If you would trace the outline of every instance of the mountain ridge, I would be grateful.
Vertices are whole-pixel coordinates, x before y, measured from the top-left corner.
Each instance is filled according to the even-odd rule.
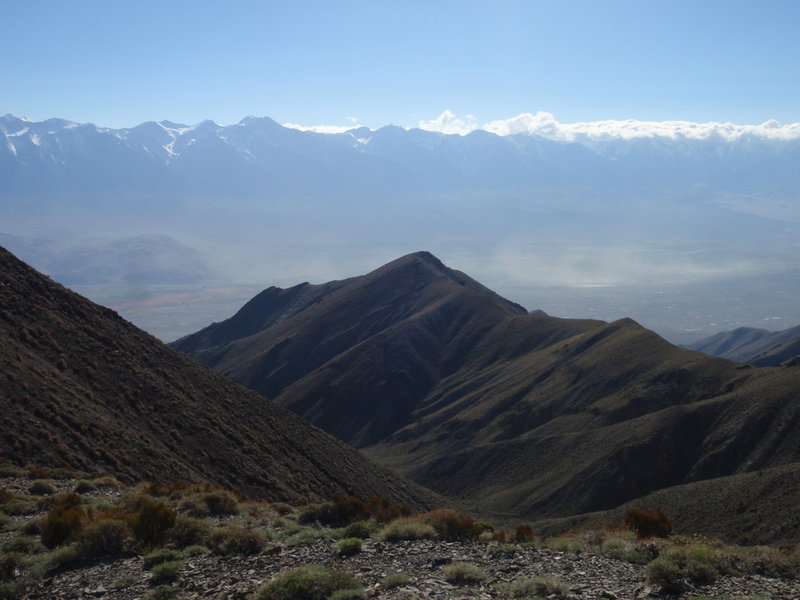
[[[800,451],[790,440],[800,424],[800,409],[793,401],[800,370],[794,367],[760,369],[676,347],[629,318],[611,322],[565,319],[529,313],[480,286],[462,286],[453,278],[426,280],[426,270],[405,272],[398,265],[426,266],[422,256],[411,254],[363,276],[352,278],[329,288],[312,310],[288,316],[284,321],[243,338],[230,337],[205,356],[199,343],[190,354],[254,389],[268,392],[276,401],[347,442],[363,448],[367,455],[457,502],[491,514],[530,519],[554,518],[614,508],[665,488],[798,463]],[[304,360],[325,348],[324,357],[290,373],[286,364]],[[176,348],[203,337],[203,331],[174,343]],[[331,322],[339,333],[318,335]],[[392,306],[388,298],[405,298]]]
[[[623,138],[598,141],[556,141],[533,134],[516,133],[504,136],[480,130],[464,136],[389,126],[371,130],[362,127],[331,135],[282,126],[268,117],[247,117],[232,125],[219,125],[209,120],[193,125],[151,121],[129,128],[114,129],[59,119],[37,122],[8,115],[0,118],[0,172],[3,184],[0,193],[24,197],[47,193],[98,192],[176,194],[232,194],[248,198],[266,195],[382,194],[392,197],[404,194],[472,189],[503,190],[601,189],[614,191],[624,187],[660,191],[707,186],[747,195],[763,190],[798,189],[800,179],[793,167],[800,154],[800,139],[769,142],[752,136],[732,142],[720,139]]]

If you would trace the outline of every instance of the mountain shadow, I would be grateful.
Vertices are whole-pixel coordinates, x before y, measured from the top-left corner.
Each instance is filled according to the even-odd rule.
[[[209,370],[128,323],[112,311],[95,304],[51,281],[0,247],[0,424],[0,458],[95,471],[106,471],[131,480],[174,481],[204,481],[241,490],[246,495],[296,503],[325,498],[336,492],[360,496],[383,495],[421,507],[437,503],[436,495],[373,463],[354,450],[261,396]]]

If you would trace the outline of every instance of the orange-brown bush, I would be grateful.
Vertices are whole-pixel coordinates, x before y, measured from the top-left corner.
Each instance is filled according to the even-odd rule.
[[[670,520],[661,507],[652,510],[635,508],[628,509],[625,513],[623,520],[627,528],[635,532],[640,539],[655,537],[665,538],[673,533],[673,526]]]
[[[343,525],[358,521],[364,520],[370,517],[368,504],[359,498],[353,497],[347,497],[336,494],[333,497],[333,504],[338,517]]]
[[[514,538],[515,542],[520,543],[525,542],[529,542],[534,540],[534,533],[530,525],[521,523],[515,527]]]
[[[288,504],[280,502],[272,503],[272,507],[279,516],[285,516],[295,511],[294,510],[293,507]]]
[[[502,543],[505,543],[507,539],[507,535],[505,531],[503,530],[497,530],[492,533],[492,540],[495,541]]]
[[[203,494],[202,498],[207,507],[210,514],[218,516],[225,515],[232,515],[238,513],[238,503],[235,497],[229,492],[221,490],[217,490]]]
[[[137,540],[147,547],[153,547],[162,544],[168,532],[175,523],[177,512],[169,508],[162,502],[155,502],[151,497],[145,497],[148,499],[142,501],[142,505],[138,512],[128,517],[127,521]]]
[[[481,528],[477,525],[472,517],[455,508],[443,508],[441,509],[436,509],[420,516],[421,520],[433,526],[440,538],[445,540],[466,539],[476,538],[481,533]]]
[[[406,504],[396,504],[386,497],[378,496],[373,496],[368,500],[367,509],[370,515],[379,523],[384,524],[398,518],[410,516],[412,511],[410,506]]]
[[[64,494],[56,498],[52,507],[42,522],[41,531],[42,543],[50,549],[57,547],[75,536],[87,521],[87,514],[80,505],[80,496],[73,494]]]

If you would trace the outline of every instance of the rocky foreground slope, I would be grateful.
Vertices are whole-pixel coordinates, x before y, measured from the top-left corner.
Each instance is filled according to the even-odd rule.
[[[477,539],[442,539],[442,535],[417,531],[418,539],[395,540],[385,533],[392,525],[379,526],[368,520],[337,529],[306,522],[310,507],[293,509],[284,505],[238,502],[218,513],[196,518],[202,495],[187,489],[154,499],[177,509],[178,520],[159,547],[141,547],[122,524],[121,545],[112,549],[106,537],[103,554],[80,533],[49,552],[39,541],[47,506],[57,502],[58,495],[80,489],[82,506],[97,511],[114,506],[121,510],[134,510],[145,492],[154,492],[154,487],[123,488],[109,479],[32,479],[29,473],[5,466],[0,488],[15,498],[0,505],[20,514],[3,518],[0,533],[0,597],[6,599],[120,599],[301,600],[326,596],[302,595],[297,589],[278,584],[289,570],[319,565],[326,569],[346,571],[347,591],[334,592],[337,598],[436,599],[545,598],[574,600],[663,598],[667,583],[671,599],[792,599],[800,596],[797,555],[766,548],[729,548],[709,540],[680,537],[637,541],[630,531],[597,531],[529,541],[487,541],[499,532],[486,529]],[[249,531],[261,540],[249,546],[220,542],[233,532]],[[692,567],[679,566],[679,557],[692,555]],[[15,568],[2,569],[16,549]],[[350,535],[359,529],[361,537],[355,545]]]

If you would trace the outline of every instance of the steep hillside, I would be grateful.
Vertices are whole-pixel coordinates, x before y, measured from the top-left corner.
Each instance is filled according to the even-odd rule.
[[[463,367],[470,350],[492,329],[509,317],[526,314],[523,308],[503,299],[465,275],[447,268],[429,253],[422,252],[403,257],[365,276],[318,286],[303,284],[285,291],[273,287],[261,293],[232,318],[174,342],[173,347],[188,352],[206,364],[277,401],[349,443],[360,446],[377,442],[407,422],[417,403],[438,381]]]
[[[271,402],[201,366],[105,309],[52,282],[0,247],[0,422],[2,426],[0,457],[89,470],[106,470],[130,478],[160,481],[201,480],[237,488],[250,495],[296,502],[343,492],[364,496],[382,494],[423,506],[435,501],[435,496],[382,467],[378,467],[353,450]]]
[[[795,442],[800,422],[796,391],[800,385],[800,368],[758,369],[675,347],[627,318],[613,323],[563,319],[527,313],[460,273],[448,269],[427,252],[405,256],[365,276],[318,286],[266,290],[235,317],[175,343],[215,368],[268,395],[346,441],[364,447],[366,454],[440,493],[463,502],[485,515],[537,518],[564,516],[611,508],[668,487],[789,464],[800,460],[800,448]],[[761,504],[754,510],[766,515],[769,506]]]
[[[708,354],[742,362],[747,362],[757,366],[775,366],[800,355],[800,325],[783,330],[774,332],[761,329],[743,327],[730,331],[722,332],[696,342],[687,346],[688,348]]]

